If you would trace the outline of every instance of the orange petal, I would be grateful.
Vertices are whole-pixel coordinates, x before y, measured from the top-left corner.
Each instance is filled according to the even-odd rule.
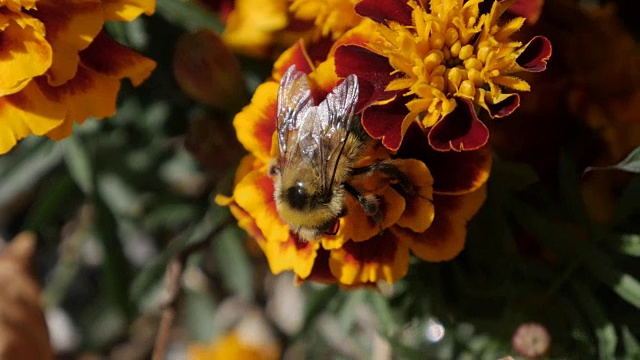
[[[381,213],[381,222],[377,223],[373,217],[367,215],[364,211],[361,204],[351,196],[347,196],[347,213],[340,221],[340,228],[335,237],[339,239],[342,238],[342,241],[351,240],[358,242],[367,240],[375,236],[385,229],[396,223],[404,211],[405,207],[405,199],[389,186],[375,193],[379,198],[379,210]],[[368,194],[366,191],[362,193]]]
[[[35,4],[36,0],[5,0],[7,1],[3,1],[3,6],[5,6],[11,11],[16,13],[20,13],[21,12],[23,8],[28,10],[35,9]]]
[[[7,15],[0,14],[0,25],[2,40],[0,44],[0,53],[7,55],[0,58],[0,96],[16,93],[25,87],[33,77],[41,75],[51,66],[52,58],[52,50],[44,35],[44,26],[38,20],[26,15],[11,14]]]
[[[471,193],[457,196],[445,195],[434,195],[435,217],[430,227],[423,233],[415,233],[409,230],[397,228],[398,232],[398,237],[407,242],[415,255],[424,260],[433,262],[450,260],[459,254],[464,247],[466,235],[466,224],[480,208],[486,197],[486,185]]]
[[[103,32],[101,32],[87,49],[81,52],[80,57],[83,64],[92,69],[102,74],[118,79],[129,78],[134,85],[137,86],[148,77],[156,66],[155,62],[118,43]]]
[[[340,283],[348,285],[356,285],[372,283],[382,280],[391,283],[400,279],[407,274],[410,256],[406,244],[398,239],[394,231],[386,231],[385,233],[364,242],[346,242],[342,248],[331,251],[329,262],[330,270]]]
[[[276,129],[276,115],[278,84],[272,81],[268,81],[260,85],[256,90],[250,104],[235,116],[233,123],[236,129],[238,139],[246,149],[264,163],[268,163],[271,158],[271,151],[273,136]]]
[[[101,0],[105,20],[110,21],[130,21],[138,17],[143,13],[147,15],[152,15],[155,10],[155,0]]]
[[[406,205],[402,216],[398,219],[397,224],[402,227],[410,229],[415,232],[424,232],[432,223],[434,216],[433,193],[433,179],[428,169],[424,163],[418,160],[412,159],[396,159],[390,162],[407,176],[413,188],[414,194],[405,197]]]
[[[58,86],[73,78],[77,70],[79,59],[78,53],[89,46],[104,24],[100,2],[96,0],[61,0],[53,2],[45,2],[41,1],[37,3],[38,10],[35,14],[39,20],[44,23],[46,30],[46,38],[53,48],[53,62],[47,74],[49,82],[52,86]]]
[[[102,118],[114,115],[116,110],[116,100],[120,85],[119,80],[104,75],[94,71],[80,64],[75,77],[61,86],[55,87],[49,85],[42,77],[35,80],[42,91],[52,101],[57,102],[60,106],[65,108],[66,113],[64,124],[46,134],[51,138],[57,140],[61,139],[70,135],[74,122],[82,123],[89,117]]]

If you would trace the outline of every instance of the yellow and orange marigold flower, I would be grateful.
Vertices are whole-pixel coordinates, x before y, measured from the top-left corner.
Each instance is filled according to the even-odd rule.
[[[348,197],[345,205],[347,210],[335,235],[324,235],[317,241],[302,241],[278,215],[274,198],[274,180],[269,175],[269,163],[278,154],[275,142],[277,94],[280,78],[291,65],[308,74],[315,100],[321,100],[343,79],[335,73],[335,63],[332,57],[316,66],[312,63],[303,44],[299,42],[286,52],[276,63],[272,79],[258,87],[250,105],[236,116],[234,123],[239,140],[250,153],[242,161],[237,171],[234,191],[232,197],[218,196],[216,202],[229,206],[239,223],[257,242],[266,255],[272,272],[293,271],[300,280],[313,280],[338,283],[344,286],[372,285],[381,280],[391,283],[401,279],[407,273],[411,253],[426,261],[444,261],[455,257],[464,247],[467,221],[474,215],[484,200],[486,182],[491,164],[490,152],[487,146],[466,152],[435,152],[428,144],[425,134],[419,126],[413,126],[407,131],[403,145],[396,151],[389,150],[379,143],[366,151],[356,166],[365,166],[374,162],[384,160],[392,163],[405,173],[415,190],[415,196],[404,195],[394,189],[387,179],[374,175],[362,180],[357,186],[380,199],[382,216],[377,220],[366,214],[357,200]],[[373,93],[363,88],[358,104],[366,104]]]
[[[154,62],[117,43],[101,30],[105,21],[130,21],[143,13],[150,14],[154,11],[155,0],[61,0],[57,1],[43,0],[0,0],[0,34],[2,40],[0,50],[0,154],[7,152],[22,138],[30,134],[46,135],[54,139],[60,139],[70,135],[74,122],[82,123],[88,117],[102,118],[113,115],[121,78],[129,78],[135,86],[140,84],[151,72],[155,66]]]
[[[480,5],[484,0],[430,0],[427,7],[414,0],[362,0],[355,7],[357,13],[372,20],[362,23],[341,41],[343,45],[335,53],[337,74],[343,76],[354,73],[372,87],[375,95],[369,107],[363,111],[363,126],[372,137],[382,139],[383,144],[394,151],[398,149],[408,128],[416,121],[428,131],[429,142],[434,149],[442,151],[454,150],[459,151],[478,149],[487,143],[489,132],[483,122],[478,119],[476,107],[485,109],[491,117],[503,117],[512,113],[519,105],[519,95],[506,90],[529,91],[529,84],[513,75],[522,71],[538,72],[544,70],[551,53],[551,45],[545,37],[537,36],[525,44],[510,38],[524,23],[524,18],[515,18],[503,24],[499,23],[499,18],[514,0],[496,0],[488,13],[481,13]]]
[[[301,38],[305,39],[308,43],[317,42],[326,44],[314,50],[323,50],[318,56],[322,57],[326,55],[325,51],[331,46],[331,42],[359,23],[363,19],[354,11],[355,0],[266,0],[257,2],[250,0],[223,0],[216,3],[226,25],[222,35],[226,43],[236,51],[255,57],[276,57],[285,49],[292,45]]]
[[[188,359],[193,360],[224,360],[229,359],[252,360],[272,360],[279,359],[281,355],[281,348],[266,321],[260,313],[249,310],[244,317],[234,327],[220,336],[215,337],[210,344],[190,344],[187,349]]]

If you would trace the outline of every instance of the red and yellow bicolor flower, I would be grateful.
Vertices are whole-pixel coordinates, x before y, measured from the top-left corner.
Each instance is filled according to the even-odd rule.
[[[343,79],[335,72],[336,66],[333,56],[314,66],[303,44],[299,42],[284,53],[276,63],[271,79],[258,87],[250,104],[235,117],[234,122],[238,138],[249,153],[241,162],[237,172],[233,194],[229,197],[219,195],[216,200],[219,204],[229,206],[239,225],[255,239],[266,256],[272,272],[293,271],[299,280],[312,280],[338,283],[347,287],[372,285],[379,281],[394,282],[404,277],[408,270],[411,253],[424,261],[442,261],[454,258],[464,247],[467,221],[477,212],[485,197],[485,185],[491,164],[490,150],[486,146],[467,152],[435,152],[428,144],[426,136],[418,124],[407,129],[404,143],[396,150],[390,150],[379,143],[368,151],[355,166],[363,166],[379,160],[390,161],[406,174],[415,190],[416,196],[403,196],[387,183],[373,175],[358,186],[376,195],[381,201],[382,216],[379,221],[367,216],[358,201],[348,198],[346,215],[341,218],[338,232],[334,235],[325,235],[316,241],[304,241],[299,239],[279,216],[274,199],[274,181],[269,175],[269,164],[277,154],[275,140],[277,95],[280,78],[291,65],[308,74],[316,102],[321,100]],[[367,104],[373,92],[363,91],[358,103]]]
[[[0,35],[2,39],[0,49],[0,154],[7,152],[22,138],[30,134],[46,135],[54,139],[60,139],[70,135],[74,122],[82,123],[88,117],[102,118],[113,115],[121,78],[129,78],[135,86],[139,84],[151,73],[155,66],[154,62],[117,43],[102,31],[105,21],[131,21],[143,13],[150,14],[154,12],[155,0],[0,0]]]
[[[335,50],[336,71],[340,77],[355,73],[361,80],[361,86],[370,86],[374,94],[370,105],[362,113],[364,129],[373,137],[381,140],[386,147],[393,150],[399,149],[409,128],[416,122],[426,130],[430,145],[437,151],[463,151],[480,149],[488,142],[489,130],[478,117],[478,109],[484,109],[492,119],[508,116],[519,106],[520,98],[514,91],[530,91],[529,83],[513,75],[519,72],[542,72],[551,54],[551,44],[543,36],[536,36],[525,44],[510,38],[524,24],[525,18],[517,17],[505,22],[499,22],[500,17],[514,1],[510,0],[495,0],[489,12],[482,13],[479,6],[484,0],[434,0],[419,2],[415,0],[361,0],[355,7],[356,12],[367,19],[339,40],[343,45]]]

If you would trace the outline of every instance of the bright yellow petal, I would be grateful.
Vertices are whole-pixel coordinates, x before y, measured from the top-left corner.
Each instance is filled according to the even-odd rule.
[[[266,166],[260,169],[252,171],[239,182],[234,191],[234,197],[238,205],[248,213],[251,217],[255,219],[257,225],[264,235],[268,242],[284,242],[288,240],[290,235],[290,229],[280,218],[275,205],[275,201],[273,197],[273,181],[267,175],[267,171]]]
[[[79,60],[79,52],[89,46],[101,29],[104,22],[99,0],[62,0],[53,2],[39,2],[36,17],[45,24],[46,32],[46,38],[53,48],[53,62],[47,74],[49,83],[54,86],[61,85],[75,76]]]
[[[292,270],[295,274],[304,279],[310,275],[319,246],[319,242],[305,242],[290,236],[285,242],[271,241],[267,241],[263,248],[271,270],[273,274],[278,274],[284,271]]]
[[[31,82],[28,86],[16,94],[0,97],[0,154],[4,153],[11,149],[19,139],[23,138],[30,134],[42,135],[54,128],[62,123],[65,115],[65,108],[56,102],[49,99],[45,96],[35,82]]]
[[[499,76],[492,78],[492,81],[497,84],[519,91],[530,91],[530,85],[525,81],[516,77],[510,76]]]
[[[52,50],[44,35],[44,28],[38,20],[27,16],[20,17],[19,15],[7,16],[0,14],[0,23],[5,23],[0,31],[2,39],[0,46],[0,53],[6,54],[0,58],[0,96],[16,93],[25,87],[34,76],[42,75],[52,64]]]
[[[502,42],[508,40],[509,36],[518,31],[523,25],[526,19],[522,17],[518,17],[513,19],[503,26],[501,27],[499,31],[494,34],[495,39]]]
[[[235,117],[233,123],[236,129],[238,139],[245,148],[264,163],[268,163],[271,158],[271,150],[273,135],[276,129],[276,113],[278,84],[270,81],[259,86],[254,94],[251,103],[247,106],[239,113]]]

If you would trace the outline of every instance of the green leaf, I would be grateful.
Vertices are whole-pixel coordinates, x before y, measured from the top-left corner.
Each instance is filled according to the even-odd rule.
[[[620,243],[619,250],[623,253],[631,256],[640,257],[640,234],[624,234],[619,237]]]
[[[640,345],[638,341],[628,328],[627,326],[622,326],[622,340],[626,357],[626,358],[630,359],[634,358],[637,359],[640,354]]]
[[[90,194],[94,192],[93,185],[92,164],[87,150],[82,143],[78,136],[71,136],[62,143],[64,151],[63,154],[64,160],[70,174],[80,189],[86,194]]]
[[[640,308],[640,283],[632,276],[613,268],[613,263],[608,256],[593,246],[585,247],[585,257],[584,262],[597,279],[607,285],[623,299],[637,308]]]
[[[640,309],[640,282],[632,276],[612,268],[609,268],[604,271],[597,272],[596,276],[607,285],[622,298],[629,303],[639,309]]]
[[[185,290],[183,294],[183,298],[185,303],[182,309],[182,316],[189,332],[189,339],[203,343],[209,343],[216,334],[225,329],[217,329],[218,324],[214,320],[217,306],[211,293],[203,292],[197,292]]]
[[[39,139],[34,141],[23,141],[15,150],[1,158],[0,169],[0,207],[2,207],[14,199],[18,195],[26,191],[32,187],[39,181],[53,168],[60,164],[62,157],[62,151],[60,145],[54,142]],[[23,148],[23,143],[26,143]]]
[[[604,359],[611,359],[615,358],[615,351],[618,341],[614,326],[606,316],[605,311],[592,294],[592,293],[584,284],[574,283],[573,290],[576,295],[579,302],[583,307],[592,325],[595,329],[595,334],[598,341],[599,358]]]
[[[640,147],[637,147],[628,154],[623,160],[616,164],[608,166],[588,167],[584,170],[583,174],[586,174],[588,172],[596,170],[609,170],[613,169],[625,171],[635,173],[640,173]]]
[[[339,287],[334,284],[326,285],[321,289],[313,292],[308,298],[306,310],[300,331],[294,337],[292,343],[294,343],[305,335],[314,323],[316,318],[326,309],[327,305],[339,292]]]
[[[39,190],[35,203],[30,208],[25,220],[24,228],[38,232],[47,229],[55,221],[65,221],[69,213],[75,211],[77,207],[82,200],[81,193],[73,181],[68,174],[60,174],[47,180]]]
[[[396,317],[393,311],[386,298],[382,294],[378,292],[374,292],[370,291],[367,297],[369,303],[373,311],[377,316],[379,323],[381,329],[383,333],[391,334],[397,330],[399,325]]]
[[[128,261],[125,255],[122,243],[118,233],[118,223],[114,215],[104,201],[99,193],[96,193],[94,198],[95,218],[95,232],[102,244],[105,256],[102,266],[102,275],[105,281],[104,285],[110,303],[125,314],[131,316],[133,310],[129,301],[128,289],[131,280],[132,270]]]
[[[345,302],[341,305],[336,316],[342,327],[342,328],[346,330],[350,329],[356,319],[357,309],[363,305],[365,298],[366,294],[366,290],[356,290],[346,294],[346,298]]]
[[[225,286],[232,292],[239,295],[242,299],[251,300],[255,297],[254,290],[254,286],[253,267],[244,247],[244,241],[245,233],[241,230],[237,228],[232,228],[220,234],[218,239],[214,242],[213,247],[217,261],[219,265],[218,269],[221,273]]]
[[[618,226],[622,226],[631,219],[633,219],[640,210],[640,201],[639,197],[640,191],[640,176],[634,176],[618,198],[618,201],[615,210],[614,224]]]

